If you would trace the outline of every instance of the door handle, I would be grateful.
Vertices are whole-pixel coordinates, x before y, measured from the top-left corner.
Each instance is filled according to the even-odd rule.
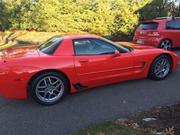
[[[90,60],[84,59],[78,61],[81,63],[85,63],[89,61]]]

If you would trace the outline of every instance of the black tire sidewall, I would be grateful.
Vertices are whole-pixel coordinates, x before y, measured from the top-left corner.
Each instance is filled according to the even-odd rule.
[[[45,72],[43,73],[42,73],[35,77],[32,81],[30,85],[30,94],[34,100],[38,103],[42,105],[53,105],[59,103],[67,93],[68,91],[68,84],[67,80],[62,74],[54,72]],[[64,91],[61,97],[57,100],[53,102],[45,102],[39,99],[36,94],[36,86],[40,80],[44,78],[44,77],[48,77],[49,76],[55,76],[59,78],[63,82],[64,86]]]
[[[155,59],[151,65],[149,75],[150,78],[154,80],[162,80],[166,78],[172,71],[172,62],[170,57],[166,55],[162,55],[160,56],[159,56]],[[154,68],[156,65],[156,63],[161,59],[167,59],[169,61],[170,65],[170,71],[169,72],[165,77],[161,78],[157,77],[154,72]]]

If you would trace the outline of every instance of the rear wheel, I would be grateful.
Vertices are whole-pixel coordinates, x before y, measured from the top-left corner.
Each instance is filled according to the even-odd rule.
[[[68,83],[66,79],[62,74],[54,72],[46,72],[39,75],[33,79],[30,88],[30,93],[34,100],[39,103],[43,105],[52,105],[58,103],[66,94],[68,90]]]
[[[169,56],[166,55],[162,55],[160,56],[154,60],[154,61],[151,66],[150,71],[150,78],[156,80],[160,80],[164,79],[168,76],[172,69],[171,68],[171,60]]]
[[[159,47],[166,50],[171,50],[172,48],[172,42],[170,40],[166,39],[161,42]]]

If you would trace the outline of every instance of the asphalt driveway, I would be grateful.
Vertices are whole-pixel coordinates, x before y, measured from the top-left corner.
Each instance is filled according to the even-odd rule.
[[[116,84],[98,88],[88,91],[66,97],[62,102],[54,106],[47,107],[41,106],[32,101],[32,99],[26,100],[8,100],[0,97],[0,135],[60,135],[64,135],[77,130],[78,129],[88,126],[90,124],[121,117],[125,117],[132,114],[140,111],[147,110],[155,106],[165,105],[169,104],[173,104],[180,100],[180,69],[179,69],[165,80],[161,81],[153,81],[148,79],[132,81]]]

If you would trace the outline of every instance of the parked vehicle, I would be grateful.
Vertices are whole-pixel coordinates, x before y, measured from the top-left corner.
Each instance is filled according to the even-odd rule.
[[[125,81],[135,79],[139,79],[149,77],[156,80],[160,80],[164,79],[173,71],[177,68],[180,62],[179,57],[174,53],[169,51],[146,46],[135,46],[131,47],[118,45],[101,37],[89,35],[82,35],[80,36],[74,36],[54,37],[49,40],[38,47],[14,48],[6,50],[1,53],[0,78],[0,92],[2,96],[12,99],[26,99],[30,95],[39,103],[45,105],[50,105],[58,103],[67,93],[76,93],[91,88],[103,85]]]
[[[153,46],[169,50],[176,47],[180,47],[180,18],[176,17],[172,17],[166,18],[158,18],[154,20],[149,21],[145,21],[140,24],[135,33],[134,39],[133,39],[135,43],[143,45],[146,45]]]

